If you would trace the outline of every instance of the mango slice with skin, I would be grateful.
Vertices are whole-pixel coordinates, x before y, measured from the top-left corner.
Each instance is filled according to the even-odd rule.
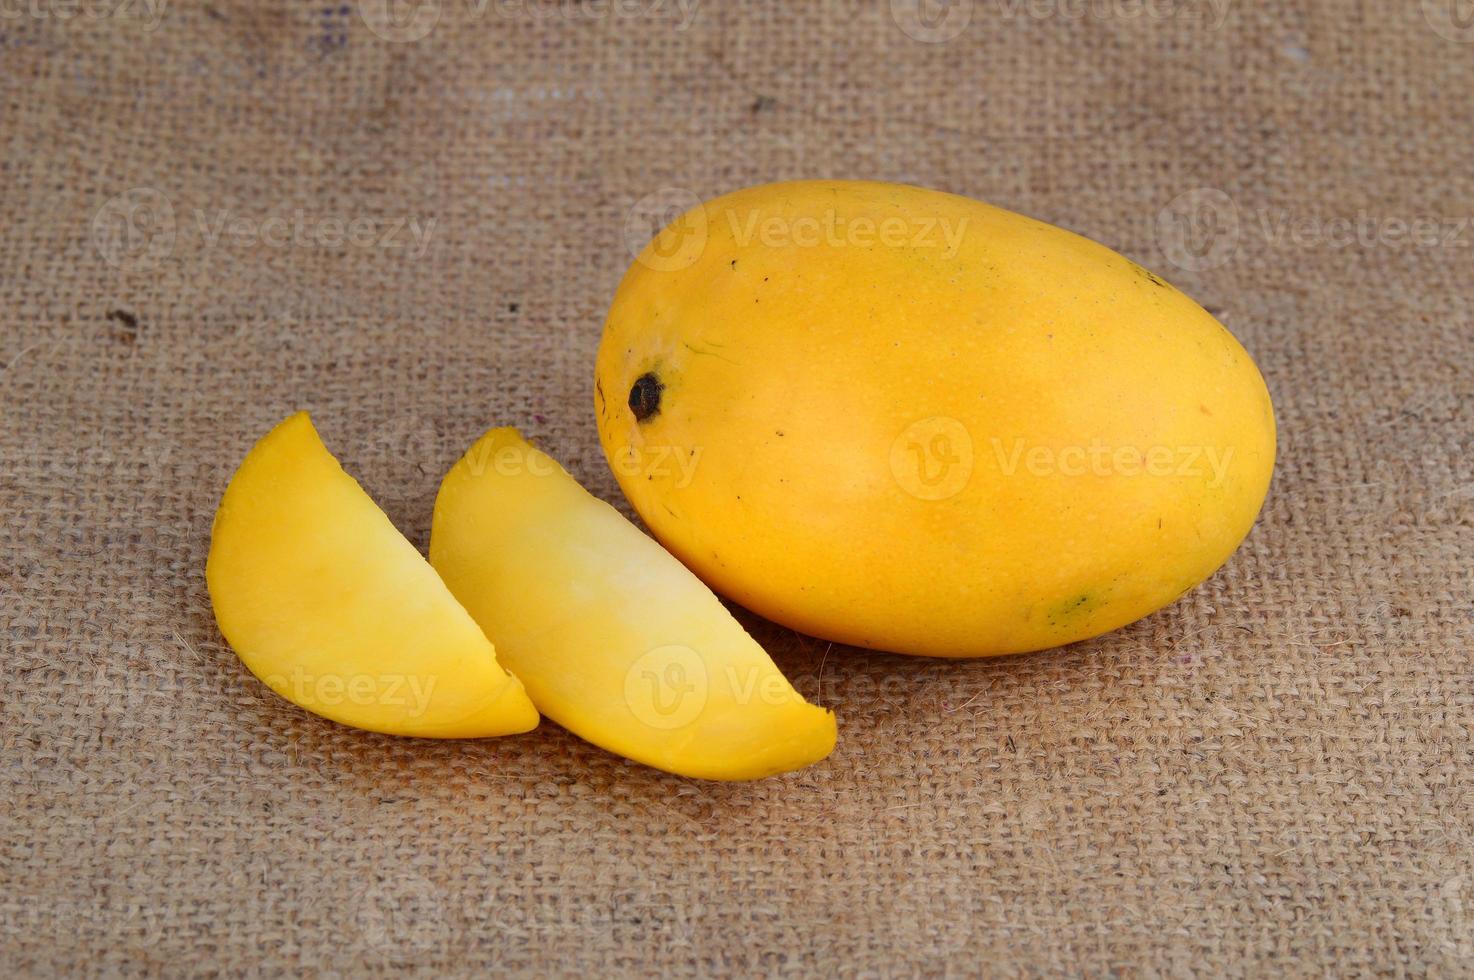
[[[432,566],[496,644],[502,660],[521,678],[538,709],[583,739],[626,757],[680,775],[719,780],[753,779],[806,766],[829,755],[836,741],[833,713],[806,702],[709,589],[684,566],[610,506],[587,492],[553,460],[527,443],[513,428],[498,428],[485,434],[445,476],[435,504],[430,551]]]
[[[323,445],[306,412],[279,423],[247,456],[228,485],[215,518],[206,576],[220,630],[248,668],[276,692],[312,712],[353,727],[391,734],[438,738],[495,736],[529,731],[540,719],[519,681],[500,668],[492,645],[421,555]]]

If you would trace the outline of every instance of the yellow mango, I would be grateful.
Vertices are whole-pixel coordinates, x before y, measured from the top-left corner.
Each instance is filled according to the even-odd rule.
[[[551,458],[527,444],[514,429],[500,428],[487,432],[445,476],[435,503],[430,550],[432,566],[496,644],[503,661],[522,680],[538,709],[580,737],[620,755],[681,775],[722,780],[751,779],[799,768],[828,756],[836,741],[834,714],[807,703],[705,585],[609,505],[589,494]]]
[[[854,181],[805,181],[748,188],[692,209],[663,230],[631,266],[612,302],[596,364],[596,413],[604,451],[628,499],[660,541],[716,590],[780,624],[833,641],[914,654],[965,658],[1037,650],[1095,636],[1152,613],[1200,583],[1227,559],[1251,528],[1268,488],[1275,455],[1275,425],[1267,388],[1247,351],[1209,313],[1163,280],[1099,244],[1059,228],[967,198],[909,186]]]
[[[205,577],[221,632],[251,671],[275,691],[307,710],[350,726],[384,733],[428,737],[481,737],[523,732],[535,727],[539,719],[520,682],[498,665],[493,646],[422,556],[324,446],[306,413],[297,413],[277,426],[252,449],[230,481],[215,517]]]

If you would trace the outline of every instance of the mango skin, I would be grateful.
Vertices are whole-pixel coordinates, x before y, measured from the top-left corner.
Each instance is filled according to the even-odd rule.
[[[628,499],[659,540],[713,588],[777,623],[845,644],[920,655],[974,657],[1038,650],[1093,637],[1148,615],[1192,589],[1219,568],[1248,534],[1268,490],[1276,449],[1273,410],[1265,383],[1248,353],[1226,329],[1190,298],[1129,260],[1079,235],[971,199],[910,186],[855,181],[800,181],[742,189],[691,210],[659,234],[630,267],[612,302],[596,364],[595,405],[603,450]]]

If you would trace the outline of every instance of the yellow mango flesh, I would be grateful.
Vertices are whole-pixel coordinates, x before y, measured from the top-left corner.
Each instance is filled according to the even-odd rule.
[[[1115,252],[1070,232],[972,200],[920,188],[871,182],[807,181],[753,187],[714,200],[676,220],[650,244],[625,276],[611,307],[596,365],[596,408],[603,449],[626,495],[660,541],[716,590],[777,622],[832,641],[908,653],[958,658],[1031,651],[1096,636],[1158,610],[1213,574],[1248,533],[1266,494],[1276,451],[1270,395],[1252,359],[1230,333],[1191,299]]]
[[[537,708],[580,737],[620,755],[681,775],[712,779],[751,779],[799,768],[828,756],[836,741],[833,713],[806,703],[706,586],[610,506],[589,494],[553,460],[526,443],[514,429],[487,432],[446,475],[435,503],[430,550],[431,564],[497,645],[501,658],[524,683]]]
[[[231,480],[215,518],[207,567],[208,585],[220,630],[248,668],[272,689],[310,711],[354,727],[391,734],[428,737],[482,737],[524,732],[535,727],[539,719],[520,682],[499,666],[492,645],[425,560],[327,450],[304,412],[284,420],[255,446]]]

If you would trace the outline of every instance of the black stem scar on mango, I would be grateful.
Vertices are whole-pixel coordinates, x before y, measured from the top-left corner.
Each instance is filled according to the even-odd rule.
[[[629,393],[628,403],[637,421],[643,422],[657,414],[660,410],[661,396],[664,386],[658,377],[652,372],[647,372],[635,381]]]

